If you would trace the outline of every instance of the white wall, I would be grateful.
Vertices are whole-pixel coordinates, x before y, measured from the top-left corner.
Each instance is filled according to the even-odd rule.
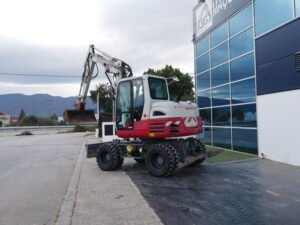
[[[8,115],[0,115],[0,121],[2,121],[2,126],[6,126],[10,124],[10,116]]]
[[[293,91],[290,91],[278,93],[259,96],[257,98],[258,133],[259,151],[259,155],[260,157],[262,152],[268,160],[269,159],[293,165],[300,166],[300,90]]]

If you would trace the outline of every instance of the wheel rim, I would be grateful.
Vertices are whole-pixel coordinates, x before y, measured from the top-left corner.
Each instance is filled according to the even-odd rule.
[[[159,170],[163,169],[165,165],[165,160],[162,156],[162,155],[158,153],[154,153],[151,158],[151,164],[154,169]]]
[[[100,159],[101,163],[106,164],[110,161],[111,161],[111,155],[108,153],[110,152],[105,151],[101,152],[100,157]]]

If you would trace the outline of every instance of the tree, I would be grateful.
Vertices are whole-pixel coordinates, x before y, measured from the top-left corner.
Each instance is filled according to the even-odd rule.
[[[167,65],[162,69],[156,70],[149,68],[147,72],[144,72],[144,74],[150,74],[162,76],[166,78],[177,77],[179,80],[179,82],[172,82],[169,86],[170,96],[171,100],[178,101],[176,100],[188,101],[186,100],[194,101],[194,94],[192,77],[187,74],[182,73],[179,69],[174,69],[171,65]],[[90,90],[90,97],[93,103],[97,103],[97,95],[99,92],[99,98],[100,110],[103,112],[112,112],[112,103],[114,99],[113,91],[112,91],[111,87],[107,82],[106,84],[100,83],[96,88],[96,90]],[[171,79],[167,81],[171,82]]]
[[[0,112],[0,115],[6,115],[4,113]]]
[[[105,83],[107,84],[99,83],[101,84],[97,85],[96,90],[91,90],[90,93],[91,96],[90,97],[93,103],[97,103],[97,96],[99,92],[99,102],[100,110],[103,112],[112,112],[112,108],[114,97],[113,91],[110,85],[111,84]]]
[[[19,114],[18,121],[19,124],[25,116],[26,118],[26,114],[24,110],[22,109],[24,108],[22,108]]]
[[[58,117],[56,113],[55,113],[50,116],[50,120],[57,121],[58,121]]]
[[[179,80],[179,82],[173,82],[169,85],[170,99],[174,101],[178,101],[179,100],[184,101],[191,100],[189,101],[194,101],[194,89],[193,91],[194,86],[192,78],[189,74],[185,73],[185,74],[178,69],[174,68],[170,65],[166,65],[163,69],[156,70],[149,68],[148,71],[144,72],[144,74],[149,74],[162,76],[166,78],[177,77]],[[171,79],[168,79],[169,83],[171,82]]]
[[[33,115],[28,115],[30,116],[26,116],[21,119],[20,124],[22,126],[37,126],[38,124],[38,119],[37,117]]]

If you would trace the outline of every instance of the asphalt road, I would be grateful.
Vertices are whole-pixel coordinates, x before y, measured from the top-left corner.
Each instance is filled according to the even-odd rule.
[[[249,160],[249,161],[214,164],[206,164],[196,167],[188,167],[183,169],[170,178],[156,178],[149,175],[144,164],[128,164],[123,167],[143,196],[155,211],[165,225],[242,225],[300,225],[300,194],[299,190],[300,184],[300,168],[265,160]]]
[[[58,134],[44,135],[0,137],[0,225],[46,225],[54,223],[59,212],[64,197],[80,150],[83,143],[83,134]]]

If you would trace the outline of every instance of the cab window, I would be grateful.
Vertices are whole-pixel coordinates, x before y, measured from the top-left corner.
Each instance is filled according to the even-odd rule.
[[[166,83],[164,79],[155,78],[151,77],[148,78],[149,85],[150,95],[152,99],[163,100],[168,100],[168,94],[167,87]]]

